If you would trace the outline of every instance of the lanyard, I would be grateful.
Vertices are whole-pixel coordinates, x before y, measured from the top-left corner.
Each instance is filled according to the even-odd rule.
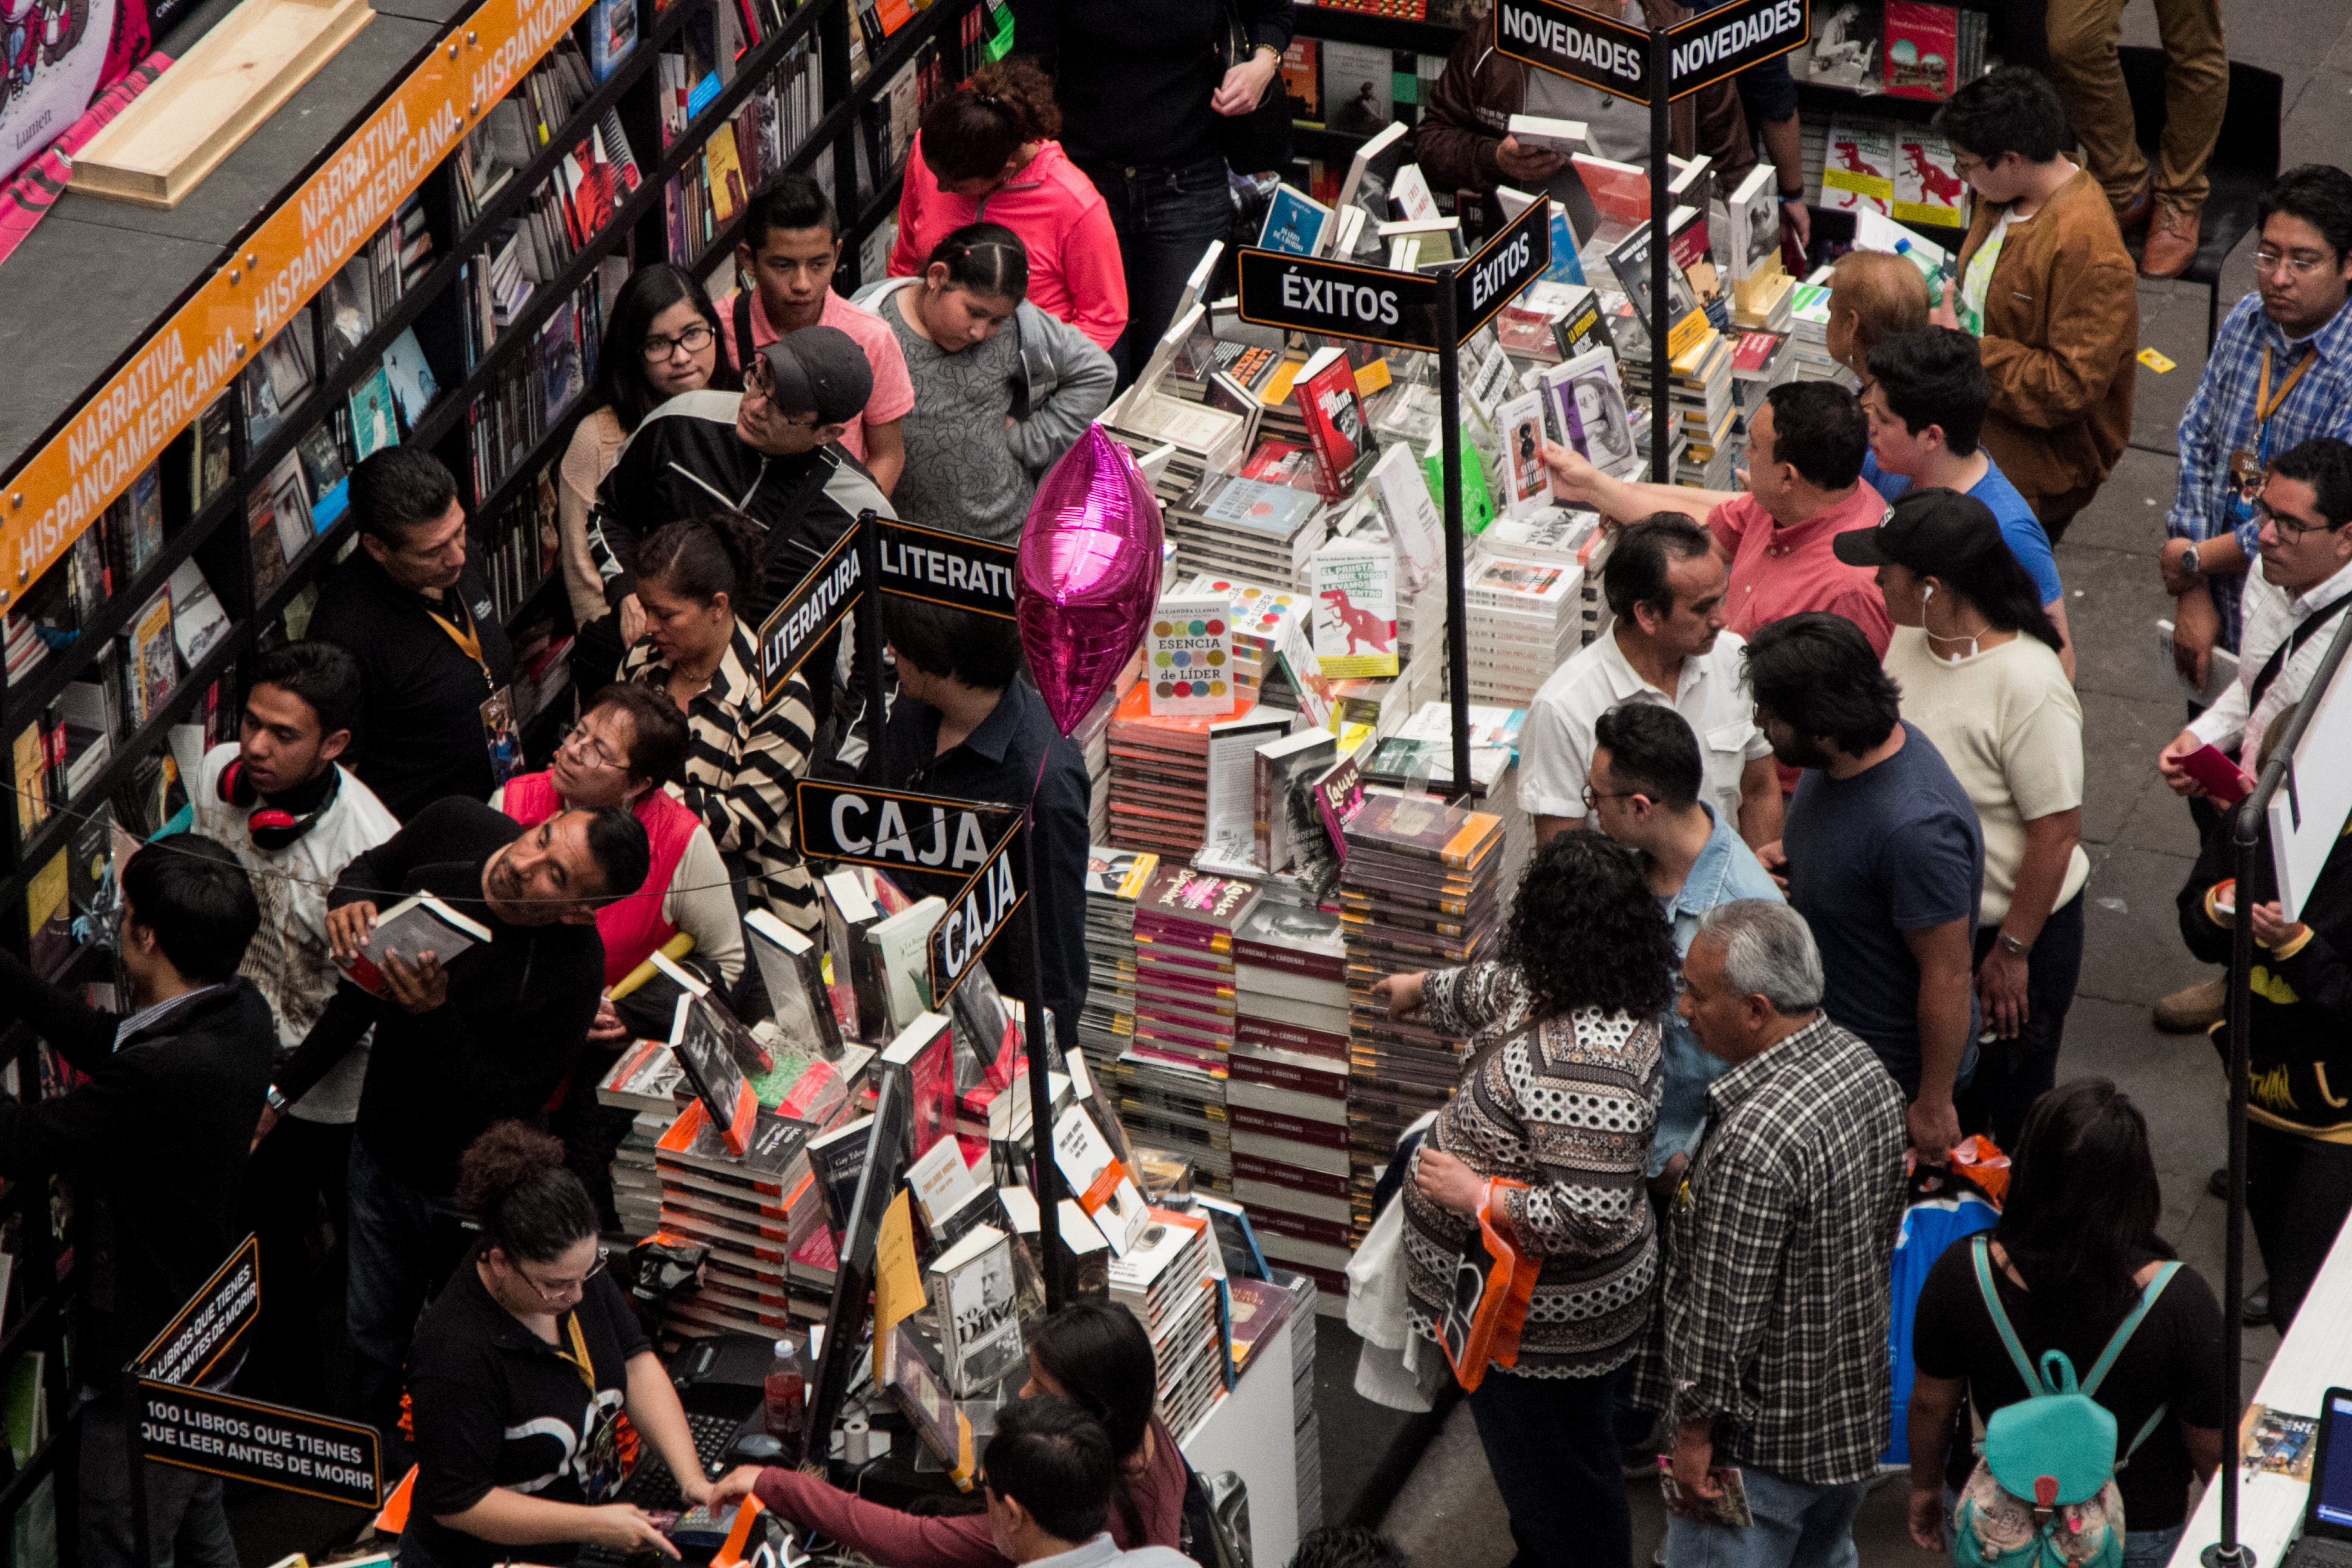
[[[483,654],[478,628],[469,618],[466,629],[461,632],[453,621],[428,608],[426,613],[433,623],[446,633],[455,644],[475,662],[484,675],[487,685],[494,689],[496,684]]]
[[[2274,396],[2270,392],[2271,350],[2266,345],[2263,349],[2255,404],[2258,433],[2265,456],[2267,449],[2267,425],[2317,357],[2315,351],[2307,346],[2284,380]]]
[[[556,1352],[577,1371],[592,1397],[597,1393],[593,1364],[576,1310],[565,1319],[572,1349],[569,1352],[560,1350]]]

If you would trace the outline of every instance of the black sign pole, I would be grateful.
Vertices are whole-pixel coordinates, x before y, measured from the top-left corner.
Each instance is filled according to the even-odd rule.
[[[1030,950],[1024,999],[1032,1117],[1034,1176],[1049,1313],[1060,1310],[1067,1298],[1066,1272],[1060,1258],[1058,1206],[1062,1184],[1055,1152],[1051,1092],[1046,1058],[1042,972],[1044,935],[1039,918],[1034,846],[1035,822],[1034,805],[1019,834],[1024,879],[1030,896],[1024,900]]]
[[[879,592],[863,592],[855,612],[858,659],[867,707],[866,735],[868,757],[880,757],[886,710]],[[879,551],[879,528],[877,512],[869,509],[860,512],[857,521],[861,584],[870,589],[880,583]]]
[[[1465,549],[1461,495],[1460,354],[1457,289],[1451,273],[1443,277],[1436,299],[1445,553],[1447,628],[1453,747],[1453,797],[1465,800],[1471,788],[1467,667]]]
[[[1651,373],[1653,384],[1652,480],[1662,485],[1673,482],[1670,449],[1670,377],[1668,268],[1673,264],[1670,254],[1671,107],[1668,89],[1670,37],[1666,30],[1654,27],[1649,34],[1650,77],[1652,235],[1650,262],[1651,320],[1646,323],[1651,343]]]
[[[145,1471],[147,1463],[142,1431],[142,1408],[140,1377],[136,1364],[125,1368],[121,1374],[121,1396],[123,1428],[135,1561],[148,1568],[154,1568],[155,1561],[151,1536]]]

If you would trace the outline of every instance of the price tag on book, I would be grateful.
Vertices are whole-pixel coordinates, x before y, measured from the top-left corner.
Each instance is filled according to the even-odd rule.
[[[811,860],[834,860],[895,870],[969,876],[994,855],[1022,815],[1017,806],[805,779],[795,784],[796,830],[801,852]]]
[[[249,1234],[168,1325],[142,1352],[131,1367],[138,1375],[178,1385],[202,1383],[224,1359],[258,1316],[259,1298],[257,1238]]]

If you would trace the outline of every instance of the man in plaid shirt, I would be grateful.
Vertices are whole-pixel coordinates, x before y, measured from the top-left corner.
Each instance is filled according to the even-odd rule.
[[[2220,330],[2200,381],[2179,426],[2179,480],[2158,562],[2167,590],[2178,598],[2174,656],[2181,673],[2203,684],[2213,647],[2239,647],[2241,589],[2258,547],[2251,489],[2271,459],[2315,436],[2352,436],[2352,175],[2331,166],[2310,164],[2284,173],[2262,197],[2255,263],[2257,291],[2240,300]]]
[[[1904,1094],[1869,1047],[1821,1013],[1822,963],[1804,919],[1780,902],[1743,899],[1706,914],[1685,958],[1680,1011],[1706,1049],[1732,1065],[1708,1089],[1708,1121],[1689,1180],[1674,1199],[1660,1326],[1642,1371],[1648,1403],[1664,1405],[1674,1434],[1673,1479],[1681,1498],[1667,1523],[1668,1568],[1833,1568],[1854,1562],[1851,1526],[1890,1436],[1890,1268],[1906,1194]],[[1753,1523],[1738,1529],[1710,1521],[1706,1510],[1724,1498],[1723,1468],[1739,1466]]]

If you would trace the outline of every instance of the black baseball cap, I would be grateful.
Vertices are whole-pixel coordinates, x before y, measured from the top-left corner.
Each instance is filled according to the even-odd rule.
[[[815,324],[792,332],[760,349],[773,383],[772,401],[786,415],[816,415],[822,424],[845,424],[860,415],[873,392],[871,365],[856,341],[838,329]]]
[[[1943,488],[1913,488],[1889,505],[1877,527],[1849,530],[1833,537],[1832,548],[1837,559],[1848,564],[1874,568],[1892,562],[1918,575],[1946,576],[1988,550],[2005,547],[1997,519],[1986,504],[1972,496]]]

